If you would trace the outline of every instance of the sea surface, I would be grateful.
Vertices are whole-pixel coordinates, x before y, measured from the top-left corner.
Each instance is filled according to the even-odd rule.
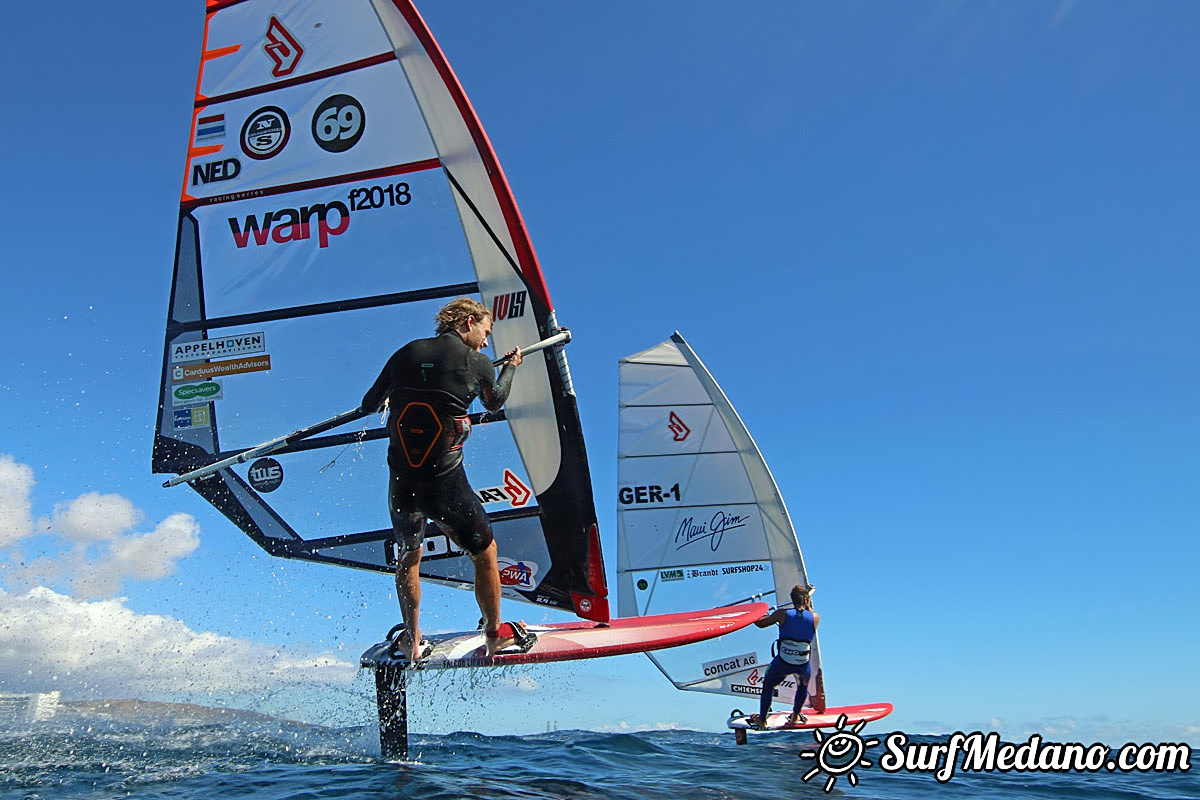
[[[112,720],[51,720],[0,729],[0,797],[32,800],[110,798],[244,798],[251,800],[342,798],[579,798],[647,800],[686,798],[963,798],[1025,797],[1040,798],[1200,798],[1200,761],[1193,753],[1190,771],[1164,774],[961,774],[940,785],[930,773],[885,773],[878,767],[883,745],[866,747],[864,758],[872,763],[840,774],[826,793],[830,776],[822,771],[805,781],[820,747],[810,732],[752,735],[748,744],[737,746],[731,733],[680,731],[613,733],[573,730],[521,736],[486,736],[470,732],[410,736],[410,761],[392,762],[382,760],[375,727],[330,728],[263,719],[161,724]],[[884,739],[888,732],[863,730],[861,740]],[[919,743],[941,741],[930,737],[911,737]]]

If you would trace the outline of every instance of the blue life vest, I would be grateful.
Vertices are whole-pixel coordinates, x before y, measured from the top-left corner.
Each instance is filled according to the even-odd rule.
[[[785,619],[781,626],[778,644],[778,657],[788,664],[801,667],[809,661],[811,643],[815,635],[815,624],[813,613],[807,610],[802,611],[790,609],[785,612]]]

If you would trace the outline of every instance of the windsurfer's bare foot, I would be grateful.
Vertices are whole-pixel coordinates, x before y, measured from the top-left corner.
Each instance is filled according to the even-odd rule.
[[[515,623],[502,623],[497,629],[485,629],[485,641],[488,655],[491,656],[504,649],[516,645],[522,648],[522,652],[528,650],[537,638],[526,631],[526,624],[523,620]]]
[[[424,642],[419,631],[407,631],[401,634],[398,650],[399,649],[413,662],[420,661],[423,655],[422,648]]]
[[[787,724],[789,726],[795,726],[807,722],[807,717],[803,714],[799,712],[793,712],[788,715]]]
[[[515,638],[511,633],[511,626],[505,624],[494,630],[485,631],[485,641],[488,655],[491,656],[502,650],[515,644]]]

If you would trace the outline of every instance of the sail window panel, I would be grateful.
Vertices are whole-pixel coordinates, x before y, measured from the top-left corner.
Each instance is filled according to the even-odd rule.
[[[317,552],[320,556],[361,566],[372,566],[380,571],[390,571],[395,569],[394,558],[390,563],[388,557],[389,547],[394,549],[394,544],[390,538],[390,531],[389,538],[382,541],[375,541],[320,548]]]
[[[769,594],[773,580],[769,560],[744,564],[705,564],[701,566],[632,571],[621,575],[622,586],[628,583],[634,597],[638,614],[670,613],[694,608],[699,598],[714,606],[738,603],[765,593],[768,603],[773,599]],[[691,690],[744,696],[752,702],[757,700],[765,670],[771,660],[770,643],[775,638],[756,628],[747,628],[710,640],[679,648],[671,648],[653,653],[653,660],[673,682],[689,684]]]
[[[688,404],[707,404],[710,399],[694,373],[689,368],[673,367],[622,362],[619,369],[619,402],[621,406]]]
[[[641,364],[663,366],[690,367],[677,345],[671,340],[667,340],[638,353],[620,359],[620,364]]]
[[[680,648],[671,648],[650,654],[654,662],[677,684],[685,684],[688,690],[730,695],[744,699],[745,707],[756,709],[766,671],[772,659],[768,640],[763,637],[763,631],[750,627],[710,640]],[[782,691],[777,691],[775,701],[790,703],[794,697],[794,676],[784,679],[788,687],[781,686]]]
[[[563,449],[548,371],[557,367],[542,352],[530,355],[516,371],[511,386],[511,392],[504,407],[508,427],[520,448],[521,460],[529,476],[527,484],[536,493],[543,493],[561,473]],[[530,320],[530,326],[519,346],[528,346],[541,338]],[[494,336],[493,351],[496,355],[507,352],[510,346],[501,342],[499,336]],[[502,320],[493,327],[494,334],[503,328],[508,336],[511,323],[519,323],[523,320]]]
[[[704,565],[720,574],[723,568],[715,564],[738,565],[770,559],[770,554],[765,541],[761,516],[754,505],[727,505],[625,511],[620,518],[621,534],[625,545],[620,556],[619,567],[629,569]],[[768,589],[774,586],[769,580],[761,583]],[[722,574],[738,574],[735,569]]]
[[[293,0],[256,0],[225,6],[209,16],[206,44],[210,57],[203,62],[200,91],[206,98],[247,90],[283,81],[298,79],[390,51],[391,47],[368,0],[306,0],[300,4]],[[279,61],[271,57],[267,47],[272,45],[279,56]],[[274,16],[282,30],[270,23]]]
[[[497,546],[497,556],[501,575],[502,593],[505,597],[519,598],[519,591],[535,591],[550,570],[552,564],[539,516],[493,520],[492,527]],[[466,556],[449,556],[422,560],[421,576],[452,585],[474,581],[473,562]],[[430,522],[429,533],[437,536],[438,525]]]
[[[292,86],[263,95],[254,95],[211,104],[197,110],[193,150],[189,153],[184,198],[222,197],[244,192],[268,192],[283,187],[370,172],[398,170],[405,165],[431,164],[438,156],[413,96],[403,88],[404,77],[398,64],[393,61],[322,80]],[[253,131],[262,126],[261,147],[254,147]],[[224,131],[220,136],[211,135],[214,130]]]
[[[473,563],[466,555],[454,555],[449,557],[426,560],[421,561],[420,575],[423,578],[454,587],[468,589],[472,588],[474,579],[474,568]],[[437,527],[436,523],[430,523],[429,532],[436,536]]]
[[[386,441],[377,440],[345,446],[274,454],[269,457],[280,465],[282,482],[270,492],[259,492],[260,496],[303,540],[391,528],[387,507],[388,475],[386,464]],[[231,467],[249,486],[254,487],[250,474],[257,460]]]
[[[497,545],[497,556],[503,596],[517,598],[522,596],[518,592],[536,592],[553,566],[540,516],[492,521]]]
[[[537,506],[537,500],[508,424],[504,420],[474,425],[463,450],[464,466],[470,483],[489,514],[507,510],[529,509]],[[472,411],[482,410],[477,399],[472,406]]]
[[[246,484],[245,479],[226,468],[208,481],[221,481],[235,499],[238,507],[234,509],[224,509],[251,518],[253,525],[248,525],[241,519],[236,523],[249,535],[257,540],[259,534],[269,539],[295,541],[298,537],[269,506],[262,497]],[[208,485],[202,485],[199,489],[202,494],[215,488]]]
[[[363,181],[198,208],[194,213],[200,223],[206,312],[209,318],[401,292],[474,281],[474,274],[447,185],[438,170],[388,179]],[[380,207],[350,209],[350,197],[360,192],[379,200]],[[389,204],[398,191],[408,192],[412,200],[403,205]]]
[[[220,447],[226,452],[251,447],[277,435],[298,429],[329,416],[331,409],[345,410],[357,407],[394,350],[413,338],[430,335],[437,301],[415,303],[254,323],[233,328],[220,328],[209,331],[210,339],[237,333],[262,333],[266,353],[270,360],[270,370],[230,374],[214,379],[221,384],[221,398],[213,403]],[[359,429],[380,424],[376,414],[357,424]],[[209,362],[214,367],[230,360],[222,359]]]
[[[618,457],[633,457],[666,454],[733,452],[736,448],[715,409],[710,406],[670,406],[624,407],[619,411]]]
[[[177,260],[175,268],[170,310],[170,321],[187,322],[200,318],[201,312],[198,259],[197,231],[196,220],[185,214],[181,214],[178,233]]]

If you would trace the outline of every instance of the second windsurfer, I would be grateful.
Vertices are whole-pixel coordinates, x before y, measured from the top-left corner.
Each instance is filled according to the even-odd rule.
[[[766,628],[773,624],[780,625],[778,651],[766,672],[760,696],[760,712],[751,716],[751,724],[760,729],[765,727],[775,688],[789,674],[797,676],[797,683],[793,707],[787,725],[792,726],[803,723],[807,720],[802,711],[807,695],[807,686],[811,673],[810,652],[820,618],[813,610],[811,595],[815,587],[795,585],[790,593],[794,608],[779,608],[753,623],[760,628]]]

